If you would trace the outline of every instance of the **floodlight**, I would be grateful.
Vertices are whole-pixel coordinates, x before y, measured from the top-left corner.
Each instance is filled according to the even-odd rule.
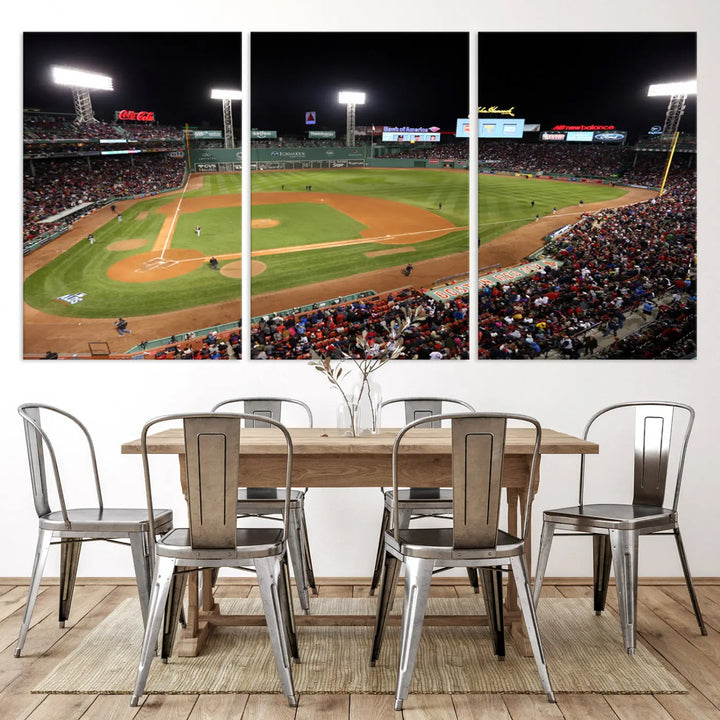
[[[339,91],[338,102],[342,104],[364,104],[365,102],[366,94],[363,92],[347,91]]]
[[[237,90],[225,89],[211,89],[211,99],[230,100],[242,100],[242,92]]]
[[[689,80],[687,81],[678,82],[655,84],[649,86],[648,93],[648,97],[683,95],[697,94],[697,80]]]
[[[694,79],[685,81],[650,85],[648,89],[648,97],[654,97],[663,96],[670,97],[662,133],[663,140],[672,142],[663,178],[660,186],[659,195],[663,195],[670,168],[679,136],[679,129],[680,121],[684,113],[687,96],[691,94],[697,94],[697,81]]]
[[[346,145],[352,148],[355,144],[355,105],[365,103],[366,95],[364,92],[350,91],[340,91],[338,97],[339,104],[345,104],[347,109],[346,113],[347,117],[346,128]]]
[[[93,113],[90,95],[90,90],[113,90],[112,77],[61,66],[51,66],[51,72],[54,82],[61,85],[69,86],[72,91],[77,123],[90,123],[97,122]]]
[[[80,88],[99,90],[113,90],[112,78],[108,76],[60,66],[53,66],[51,67],[53,81],[57,84]]]
[[[235,147],[234,139],[232,113],[232,100],[242,100],[242,92],[238,90],[228,89],[218,89],[216,88],[211,90],[211,99],[218,99],[222,100],[223,121],[224,131],[224,147],[229,149]]]

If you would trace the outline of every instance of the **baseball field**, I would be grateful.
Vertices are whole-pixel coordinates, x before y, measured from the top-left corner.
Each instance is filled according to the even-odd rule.
[[[43,352],[51,346],[58,352],[86,351],[88,341],[108,341],[114,353],[130,347],[139,338],[118,338],[112,322],[122,315],[146,340],[240,318],[241,309],[241,200],[240,173],[193,174],[182,191],[137,201],[118,203],[115,214],[106,208],[78,222],[68,234],[25,257],[25,353]],[[417,287],[430,286],[435,279],[468,271],[468,185],[466,172],[450,170],[338,169],[334,170],[253,172],[252,182],[252,315],[256,315],[368,289],[380,292],[409,283],[399,272],[409,262],[417,268],[409,281]],[[533,179],[511,176],[479,175],[480,265],[513,264],[541,245],[542,237],[552,229],[576,220],[580,212],[643,199],[621,187]],[[217,259],[217,271],[208,261]]]

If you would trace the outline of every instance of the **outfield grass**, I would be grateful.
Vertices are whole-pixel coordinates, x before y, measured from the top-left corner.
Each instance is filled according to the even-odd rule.
[[[235,299],[241,296],[241,280],[226,277],[205,265],[178,278],[144,283],[124,283],[108,279],[107,269],[122,258],[149,251],[158,237],[165,217],[157,208],[178,200],[180,194],[141,201],[124,213],[122,222],[113,219],[95,233],[96,243],[81,242],[26,279],[24,287],[25,300],[34,307],[52,314],[74,317],[106,317],[148,315]],[[381,198],[428,209],[462,228],[468,225],[468,184],[465,172],[438,170],[343,169],[318,171],[254,172],[252,192],[304,191],[311,184],[313,193],[340,193]],[[459,230],[436,239],[403,247],[402,253],[367,258],[366,253],[389,248],[378,243],[261,257],[268,269],[253,278],[253,294],[289,288],[465,251],[469,248],[467,230]],[[523,177],[479,175],[479,233],[483,243],[534,220],[536,214],[551,215],[553,207],[576,206],[580,199],[587,203],[616,198],[624,191],[617,187],[528,179]],[[330,207],[310,202],[253,206],[252,217],[280,219],[279,226],[253,231],[253,250],[308,244],[361,237],[362,224]],[[238,202],[226,207],[178,215],[171,247],[194,249],[207,256],[218,256],[223,264],[241,251],[241,210]],[[240,193],[240,173],[207,175],[202,189],[184,194],[186,198]],[[106,248],[114,242],[128,238],[143,240],[143,248],[114,253]],[[61,295],[86,292],[85,300],[70,307],[54,300]],[[203,228],[199,239],[193,230],[196,224]]]

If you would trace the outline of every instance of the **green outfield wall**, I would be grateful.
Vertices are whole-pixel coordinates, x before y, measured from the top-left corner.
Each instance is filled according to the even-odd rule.
[[[379,158],[371,157],[370,148],[365,146],[352,148],[337,146],[309,147],[286,147],[253,148],[251,152],[251,170],[286,170],[299,169],[365,167],[386,168],[430,168],[434,169],[451,168],[467,168],[467,160],[444,160],[412,159],[392,157]],[[190,150],[190,166],[193,172],[240,172],[242,168],[242,154],[241,149],[207,148]]]
[[[323,168],[362,167],[366,166],[366,147],[357,148],[328,146],[321,147],[288,147],[254,148],[251,152],[251,169],[277,170]],[[217,172],[240,171],[242,167],[242,153],[240,149],[209,148],[205,149],[190,149],[190,166],[194,172]]]

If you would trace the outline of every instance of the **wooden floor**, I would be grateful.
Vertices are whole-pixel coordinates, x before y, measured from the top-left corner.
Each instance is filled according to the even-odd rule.
[[[214,695],[144,696],[140,708],[130,708],[128,695],[37,695],[30,692],[83,637],[126,598],[135,596],[135,588],[125,581],[85,580],[76,588],[71,619],[66,629],[59,629],[56,619],[57,587],[45,586],[39,596],[22,658],[12,657],[24,605],[27,586],[0,579],[0,717],[4,720],[113,720],[118,719],[153,720],[282,720],[320,718],[351,720],[510,720],[607,720],[687,720],[720,719],[720,584],[717,580],[699,581],[697,588],[709,635],[701,637],[683,584],[672,581],[646,581],[639,590],[638,629],[641,639],[668,666],[676,672],[690,691],[683,695],[557,695],[557,705],[549,704],[541,695],[410,695],[401,714],[393,710],[393,697],[386,695],[302,695],[296,709],[290,708],[282,695]],[[320,583],[320,596],[331,597],[367,596],[368,586],[349,580]],[[547,597],[585,597],[591,592],[588,583],[566,580],[547,583],[542,592]],[[467,594],[470,588],[446,579],[433,582],[433,595],[454,597]],[[226,582],[218,589],[221,595],[240,597],[257,594],[257,587],[249,583]],[[616,614],[616,602],[612,586],[608,598],[609,612]]]

